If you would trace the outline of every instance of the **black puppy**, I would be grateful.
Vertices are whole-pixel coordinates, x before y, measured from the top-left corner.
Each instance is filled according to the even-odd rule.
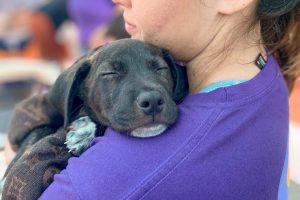
[[[87,58],[83,58],[78,61],[75,66],[68,70],[59,77],[49,94],[49,98],[65,116],[65,126],[79,117],[77,116],[89,116],[95,123],[104,126],[108,126],[120,132],[137,137],[152,137],[160,134],[169,126],[174,123],[177,117],[177,113],[176,102],[178,102],[187,94],[186,81],[183,69],[175,65],[170,57],[166,52],[148,44],[136,40],[128,39],[124,39],[99,48],[95,50]],[[67,144],[74,154],[80,154],[93,137],[93,129],[96,129],[86,117],[76,121],[69,127],[70,131],[67,138]]]
[[[12,194],[8,191],[16,178],[27,184],[28,189],[23,188],[17,195],[22,199],[30,199],[34,198],[23,194],[27,190],[27,193],[41,193],[48,184],[43,183],[44,187],[35,190],[31,188],[38,184],[34,178],[45,177],[43,172],[37,173],[38,169],[30,171],[32,167],[27,170],[24,164],[31,165],[33,158],[35,163],[48,161],[46,165],[41,164],[43,171],[57,172],[67,165],[65,161],[58,169],[58,159],[57,151],[51,152],[50,157],[46,158],[45,147],[58,144],[60,151],[68,151],[66,147],[61,148],[61,140],[67,139],[67,146],[76,156],[86,149],[91,139],[104,133],[104,129],[108,126],[120,132],[136,137],[152,137],[161,134],[165,129],[176,121],[177,115],[176,103],[180,102],[188,93],[186,76],[184,68],[177,66],[166,51],[157,48],[143,42],[131,39],[124,39],[96,49],[80,59],[70,68],[60,75],[46,96],[45,102],[53,107],[56,111],[63,119],[62,124],[58,123],[59,119],[54,115],[53,119],[48,120],[56,123],[57,130],[54,134],[55,140],[49,135],[31,147],[31,151],[20,158],[10,169],[13,169],[6,173],[10,183],[4,189],[4,194]],[[38,132],[52,132],[56,128],[43,127],[27,136],[26,141],[31,144],[41,139]],[[26,149],[26,142],[17,154],[22,155]],[[57,169],[53,170],[53,166],[51,163],[55,163]],[[64,153],[65,158],[71,156]],[[49,159],[57,160],[52,162]]]

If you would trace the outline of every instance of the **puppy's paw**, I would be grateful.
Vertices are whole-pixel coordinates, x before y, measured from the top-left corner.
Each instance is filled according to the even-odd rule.
[[[73,122],[72,123],[70,127],[68,127],[68,132],[66,137],[66,141],[65,143],[70,152],[75,155],[78,156],[84,152],[90,145],[91,141],[95,138],[96,128],[96,124],[92,122],[90,118],[86,116],[87,117],[82,117],[78,119]]]

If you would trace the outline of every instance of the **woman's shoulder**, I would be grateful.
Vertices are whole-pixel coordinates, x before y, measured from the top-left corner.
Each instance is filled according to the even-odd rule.
[[[201,141],[207,131],[211,118],[215,118],[217,111],[213,108],[205,109],[206,116],[196,114],[198,110],[186,107],[184,108],[179,108],[180,116],[175,125],[171,127],[164,133],[158,137],[142,139],[138,138],[130,137],[122,133],[119,133],[109,128],[103,137],[96,138],[94,145],[78,158],[71,158],[66,169],[63,174],[56,176],[57,180],[66,179],[62,182],[68,182],[71,188],[80,198],[89,199],[96,199],[101,196],[105,199],[119,199],[124,198],[132,193],[135,189],[140,190],[143,184],[147,184],[146,188],[151,187],[150,185],[157,183],[170,171],[178,164],[183,161],[186,156],[197,145],[198,141]],[[61,184],[61,181],[54,181],[54,184]]]
[[[279,66],[275,58],[269,53],[267,61],[263,69],[253,78],[247,81],[238,81],[238,85],[236,81],[226,80],[212,85],[205,90],[204,93],[196,94],[190,96],[186,99],[188,104],[194,104],[195,106],[204,105],[216,105],[224,107],[236,107],[239,105],[246,105],[250,103],[258,103],[258,105],[260,101],[268,100],[276,95],[285,98],[284,104],[288,101],[288,89],[285,81],[282,74]]]

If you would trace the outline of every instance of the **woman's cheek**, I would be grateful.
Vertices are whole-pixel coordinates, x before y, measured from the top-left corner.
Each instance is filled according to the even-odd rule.
[[[159,22],[158,20],[146,20],[148,21],[144,21],[139,28],[140,38],[146,41],[154,41],[159,40],[161,36],[164,31],[164,26],[163,21]]]

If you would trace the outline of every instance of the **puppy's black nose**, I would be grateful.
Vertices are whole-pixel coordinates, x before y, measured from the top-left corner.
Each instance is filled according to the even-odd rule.
[[[137,99],[137,102],[138,106],[145,114],[150,115],[154,115],[160,113],[162,110],[164,105],[164,101],[160,93],[155,91],[146,91],[148,92],[144,92],[140,93]]]

